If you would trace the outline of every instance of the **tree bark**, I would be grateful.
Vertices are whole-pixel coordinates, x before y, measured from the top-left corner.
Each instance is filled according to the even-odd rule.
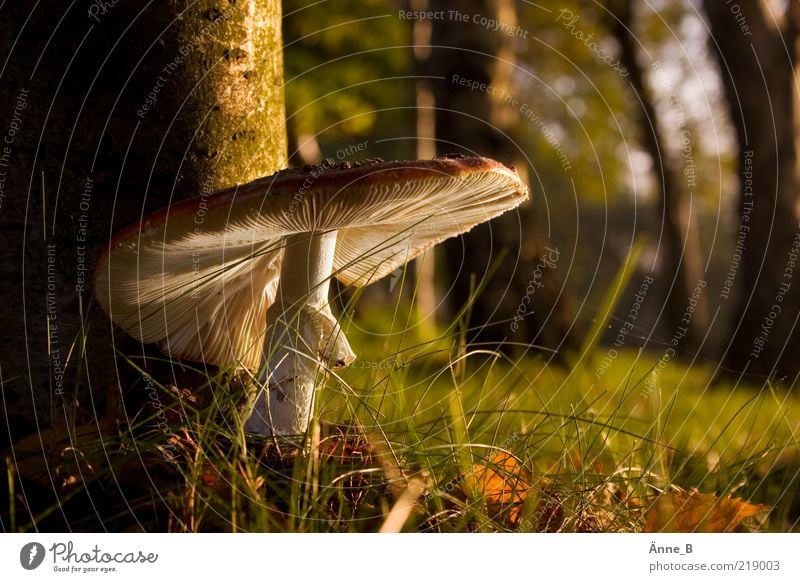
[[[656,113],[654,95],[647,83],[644,70],[637,57],[632,0],[619,0],[608,4],[614,17],[609,17],[610,30],[620,46],[620,60],[629,74],[627,78],[639,104],[639,121],[642,146],[650,158],[656,183],[659,189],[658,222],[662,225],[659,276],[665,299],[665,318],[671,334],[683,330],[681,347],[688,350],[697,350],[708,323],[708,310],[705,292],[700,294],[689,318],[686,314],[690,298],[696,295],[695,290],[699,284],[705,285],[702,256],[697,225],[697,213],[692,214],[694,173],[690,172],[682,180],[674,154],[668,151],[663,122]],[[684,162],[691,164],[691,133],[687,137],[690,157]]]
[[[436,157],[436,114],[433,84],[429,78],[432,32],[432,24],[430,20],[416,19],[412,26],[414,67],[417,78],[415,85],[416,115],[416,155],[418,159],[430,159]],[[424,331],[424,336],[433,336],[436,331],[436,311],[439,304],[435,278],[436,250],[433,246],[421,257],[414,260],[414,299],[418,322]],[[411,0],[409,6],[412,11],[427,12],[430,8],[429,0]]]
[[[729,299],[735,302],[729,342],[724,351],[723,364],[729,371],[744,371],[762,377],[784,378],[793,385],[799,371],[797,318],[800,301],[800,280],[797,269],[789,270],[793,245],[798,242],[798,173],[797,152],[798,126],[796,76],[797,2],[791,2],[782,24],[777,27],[760,0],[739,0],[736,7],[742,12],[734,14],[727,3],[705,0],[704,7],[712,32],[711,47],[717,58],[739,150],[740,190],[737,234],[741,235],[741,262],[731,262],[728,276],[736,292]]]
[[[0,51],[8,60],[0,73],[2,102],[0,141],[10,130],[12,121],[17,128],[3,160],[0,261],[3,301],[0,305],[0,324],[5,336],[0,356],[6,410],[19,434],[48,423],[57,409],[77,396],[85,407],[98,405],[109,390],[115,390],[112,327],[107,317],[91,302],[91,274],[97,254],[108,243],[111,233],[148,212],[182,198],[196,196],[267,174],[286,166],[286,149],[280,3],[276,0],[245,1],[183,0],[145,4],[78,1],[74,4],[6,2],[0,8]]]

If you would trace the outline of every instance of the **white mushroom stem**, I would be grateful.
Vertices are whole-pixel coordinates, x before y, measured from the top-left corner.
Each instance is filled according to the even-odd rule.
[[[257,395],[251,415],[245,424],[245,430],[268,436],[303,435],[308,427],[315,387],[324,376],[325,367],[349,365],[356,357],[331,312],[328,297],[337,231],[322,233],[303,233],[287,237],[275,301],[268,312],[264,359],[258,379],[262,388]]]

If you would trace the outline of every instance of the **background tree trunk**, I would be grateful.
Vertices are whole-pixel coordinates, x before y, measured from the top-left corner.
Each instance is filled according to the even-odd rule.
[[[416,155],[417,159],[430,159],[436,157],[436,114],[433,81],[429,78],[432,34],[432,24],[430,20],[416,19],[412,26],[414,69],[418,77],[415,84],[416,124],[416,136],[417,140]],[[419,323],[429,336],[436,332],[436,312],[439,302],[435,281],[436,249],[432,247],[425,254],[414,261],[414,275],[415,307]],[[410,0],[410,10],[426,13],[430,8],[429,0]]]
[[[3,301],[0,305],[0,326],[4,332],[0,360],[4,405],[15,438],[49,422],[62,403],[68,407],[76,388],[83,407],[94,407],[116,386],[110,321],[91,301],[91,275],[95,258],[113,231],[170,202],[253,180],[287,165],[279,0],[248,0],[233,2],[183,0],[151,3],[105,3],[80,1],[70,5],[59,3],[4,2],[0,10],[0,51],[7,59],[1,72],[0,140],[14,132],[2,158],[2,205],[0,209],[0,266]],[[82,328],[85,332],[86,358],[83,362]]]
[[[431,11],[456,10],[469,16],[469,23],[447,18],[433,21],[432,46],[430,61],[431,74],[443,77],[435,83],[437,149],[440,155],[451,152],[492,157],[508,165],[514,165],[525,181],[527,166],[520,142],[523,134],[519,110],[502,99],[503,90],[515,97],[514,80],[516,60],[513,36],[497,31],[492,32],[471,21],[474,15],[488,16],[512,28],[517,25],[517,13],[513,0],[471,0],[453,5],[442,0],[430,0]],[[509,341],[558,348],[572,338],[566,334],[572,322],[564,301],[558,301],[560,286],[557,268],[541,269],[541,278],[533,273],[546,245],[538,233],[533,204],[528,203],[517,213],[509,213],[487,224],[480,225],[466,235],[442,245],[443,269],[452,285],[449,289],[443,288],[442,294],[450,307],[451,316],[469,301],[471,288],[484,287],[481,296],[472,309],[470,340],[494,345]],[[536,288],[524,317],[514,329],[511,325],[534,276],[542,286]],[[454,81],[454,74],[458,78],[493,86],[495,93],[471,89]],[[502,249],[509,251],[492,277],[490,269]]]
[[[662,226],[661,237],[659,280],[665,298],[664,315],[671,334],[682,327],[686,330],[680,347],[687,350],[697,350],[708,324],[707,296],[701,294],[688,325],[684,320],[688,302],[699,282],[704,279],[703,260],[697,227],[699,212],[692,212],[693,199],[691,189],[675,161],[675,155],[668,149],[662,119],[657,116],[654,96],[647,83],[644,70],[637,58],[636,37],[632,0],[617,0],[608,4],[613,16],[609,16],[609,23],[613,36],[620,45],[621,61],[629,74],[627,78],[638,102],[640,137],[643,148],[651,160],[656,185],[659,189],[658,222]]]
[[[798,176],[797,149],[798,129],[796,76],[797,2],[791,2],[781,29],[775,24],[760,0],[740,0],[741,15],[738,22],[726,3],[705,0],[704,6],[712,31],[711,46],[718,60],[739,148],[739,172],[750,171],[749,184],[740,172],[739,226],[748,230],[735,229],[744,237],[741,264],[731,264],[731,271],[735,276],[736,294],[730,298],[736,302],[729,342],[725,349],[723,364],[729,369],[767,376],[786,377],[794,384],[799,370],[797,320],[800,297],[800,280],[796,266],[792,274],[787,272],[789,253],[798,234]],[[743,31],[737,22],[747,23],[748,31]],[[776,318],[771,316],[776,305],[779,311]]]

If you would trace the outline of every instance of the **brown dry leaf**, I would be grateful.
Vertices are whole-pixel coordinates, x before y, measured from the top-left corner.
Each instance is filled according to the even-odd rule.
[[[14,443],[9,451],[10,455],[16,461],[15,472],[22,477],[44,486],[52,486],[54,477],[58,474],[58,480],[64,489],[81,482],[80,475],[87,475],[94,472],[93,466],[105,460],[105,453],[99,445],[106,437],[114,436],[117,432],[114,419],[110,417],[105,417],[96,422],[92,422],[69,428],[60,423],[53,427],[28,436]]]
[[[482,495],[486,499],[488,512],[496,515],[506,508],[511,507],[508,516],[511,523],[516,523],[519,519],[523,503],[531,486],[531,477],[514,456],[504,451],[498,451],[484,463],[480,463],[473,466],[473,475],[475,492]]]
[[[202,482],[207,488],[216,489],[220,487],[221,480],[221,476],[217,468],[212,464],[207,462],[203,464],[203,469],[200,476]]]
[[[732,531],[745,519],[769,510],[768,506],[749,503],[739,498],[727,497],[719,498],[714,494],[704,494],[697,491],[677,491],[659,495],[645,513],[646,523],[643,532],[698,532],[711,533]]]

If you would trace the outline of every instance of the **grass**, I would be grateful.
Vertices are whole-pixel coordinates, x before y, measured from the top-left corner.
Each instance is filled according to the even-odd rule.
[[[611,492],[626,499],[629,505],[614,504],[612,529],[635,530],[641,526],[641,500],[675,486],[740,497],[775,506],[771,521],[762,527],[783,531],[794,526],[787,515],[797,489],[798,443],[800,403],[786,392],[743,385],[709,384],[714,372],[713,366],[670,362],[655,376],[659,355],[622,350],[599,378],[595,374],[607,349],[599,347],[594,355],[586,358],[579,370],[551,363],[546,355],[513,359],[479,351],[467,353],[460,374],[451,359],[423,358],[406,367],[378,370],[350,369],[343,376],[348,389],[338,389],[335,383],[320,391],[320,410],[322,418],[356,418],[367,431],[381,432],[397,456],[427,471],[433,484],[445,484],[499,450],[509,451],[540,481],[552,483],[566,509],[570,506],[575,522],[565,528],[579,529],[582,507]],[[397,348],[368,354],[376,362],[393,361]],[[436,526],[447,531],[461,531],[465,517],[460,521]],[[490,520],[489,528],[509,529]]]
[[[645,509],[654,495],[681,487],[770,505],[769,516],[748,525],[760,531],[798,531],[800,401],[777,388],[712,383],[713,366],[672,360],[660,368],[661,353],[619,349],[614,356],[598,341],[630,272],[623,269],[608,294],[583,349],[566,364],[555,362],[545,349],[514,357],[466,345],[463,327],[452,326],[449,334],[426,338],[406,306],[345,317],[345,330],[360,359],[350,368],[333,373],[319,390],[304,452],[277,451],[269,440],[245,434],[237,382],[228,374],[189,369],[180,363],[161,362],[189,374],[188,385],[168,386],[136,359],[126,358],[128,369],[138,379],[129,390],[139,405],[126,404],[129,422],[103,422],[70,428],[70,436],[48,451],[51,481],[33,475],[43,463],[41,447],[17,448],[14,464],[7,454],[7,502],[0,510],[4,530],[212,531],[351,532],[378,531],[392,515],[392,528],[404,531],[642,531]]]

